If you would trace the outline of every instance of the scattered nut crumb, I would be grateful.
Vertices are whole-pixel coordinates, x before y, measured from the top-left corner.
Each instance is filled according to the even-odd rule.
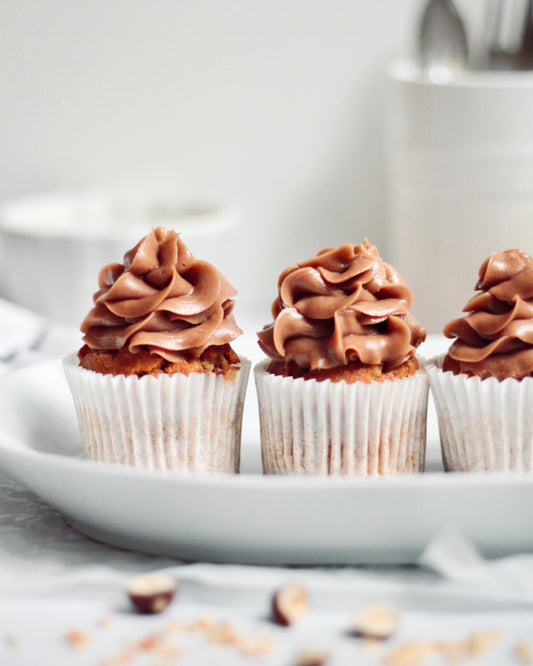
[[[137,655],[139,651],[138,644],[131,642],[127,642],[119,653],[113,657],[110,658],[101,663],[99,666],[126,666],[130,664],[135,660]]]
[[[151,649],[153,653],[161,656],[170,657],[179,657],[183,655],[184,651],[178,646],[169,642],[163,640],[159,640]]]
[[[211,617],[204,615],[191,622],[186,622],[180,619],[173,619],[161,634],[148,634],[135,641],[126,642],[121,652],[101,663],[100,666],[127,666],[143,653],[149,652],[154,655],[172,659],[181,657],[185,652],[182,648],[169,640],[168,635],[170,634],[188,631],[203,631],[204,640],[209,643],[233,647],[246,657],[262,656],[272,652],[276,646],[276,641],[259,627],[256,632],[247,634],[239,632],[230,622],[225,621],[215,622]]]
[[[262,633],[255,635],[241,633],[228,622],[223,622],[215,623],[211,621],[205,625],[206,631],[206,639],[209,643],[232,646],[236,647],[244,656],[254,656],[263,655],[269,653],[275,648],[276,644],[273,638]]]
[[[399,645],[386,652],[381,661],[388,666],[416,666],[434,651],[434,644],[430,642],[424,642],[410,641]]]
[[[276,590],[272,598],[271,608],[272,612],[272,617],[275,622],[283,626],[289,626],[302,617],[308,611],[308,597],[306,589],[303,586],[295,584],[288,584],[280,587]]]
[[[15,650],[20,650],[22,646],[21,642],[15,637],[13,636],[7,636],[5,640],[6,644],[10,649]]]
[[[433,653],[442,655],[450,663],[457,663],[475,659],[487,655],[493,648],[496,642],[502,638],[503,634],[500,630],[490,630],[483,632],[473,632],[463,639],[456,641],[414,641],[403,643],[386,652],[382,659],[383,663],[389,666],[416,666],[423,659]]]
[[[515,657],[520,663],[525,664],[533,664],[533,649],[532,644],[526,641],[523,641],[516,644],[514,648],[513,653]]]
[[[112,626],[113,622],[112,618],[108,616],[103,616],[105,617],[101,617],[97,622],[97,625],[102,628],[107,628],[111,626]]]
[[[259,656],[271,653],[276,648],[276,641],[271,637],[263,635],[255,636],[251,636],[241,635],[239,638],[237,647],[242,655],[248,657]]]
[[[463,639],[458,641],[440,641],[435,643],[435,649],[445,657],[449,662],[454,663],[478,658],[484,656],[490,652],[494,646],[503,636],[503,632],[499,630],[491,630],[483,632],[474,632],[470,634]]]
[[[384,640],[391,637],[397,629],[398,623],[398,612],[392,607],[382,603],[373,603],[362,608],[357,615],[352,626],[352,630],[353,635],[367,639]]]
[[[163,636],[155,634],[149,634],[134,642],[128,642],[119,654],[107,661],[101,666],[120,666],[131,663],[141,652],[149,652],[156,655],[167,657],[181,657],[184,653],[182,648],[164,638]]]
[[[110,658],[100,662],[99,666],[126,666],[133,661],[134,657],[128,654],[121,654]]]
[[[209,616],[205,615],[201,616],[188,626],[189,631],[198,631],[210,629],[214,624],[214,620]]]
[[[151,614],[159,613],[166,609],[172,600],[177,589],[177,583],[174,578],[166,575],[157,573],[138,576],[130,580],[126,586],[126,590],[129,597],[136,610],[142,613]]]
[[[385,641],[377,641],[374,639],[367,639],[365,638],[360,641],[359,646],[368,656],[372,658],[376,661],[380,661],[383,655],[388,648]]]
[[[82,631],[74,629],[68,630],[65,635],[65,639],[71,648],[76,650],[80,649],[84,649],[92,645],[92,638],[86,633]]]
[[[175,646],[164,639],[160,636],[156,635],[148,635],[140,640],[137,645],[140,651],[148,651],[169,656],[174,656],[174,652]]]
[[[159,637],[154,634],[150,634],[140,639],[137,645],[138,649],[144,651],[151,651],[160,639]]]
[[[179,619],[174,619],[167,625],[166,629],[166,633],[175,634],[183,632],[188,628],[187,624],[183,620]]]
[[[207,632],[207,638],[208,642],[216,644],[235,645],[239,642],[240,635],[234,627],[228,622],[221,622],[219,623],[215,623]]]
[[[294,666],[325,666],[329,660],[331,655],[328,651],[315,649],[307,649],[301,651],[298,655]]]

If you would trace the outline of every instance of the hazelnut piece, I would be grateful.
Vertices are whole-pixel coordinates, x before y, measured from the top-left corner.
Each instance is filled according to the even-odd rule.
[[[283,626],[289,626],[302,617],[308,611],[308,597],[306,589],[300,585],[294,584],[287,584],[278,588],[275,592],[272,598],[272,617],[275,622]]]
[[[307,649],[300,652],[297,658],[296,665],[294,666],[325,666],[330,658],[330,653],[327,651],[315,649]]]
[[[132,603],[138,612],[148,614],[154,614],[162,612],[169,605],[173,598],[177,589],[177,583],[175,579],[167,575],[156,573],[143,575],[133,578],[127,583],[126,588],[127,593]]]
[[[398,621],[398,615],[396,610],[388,605],[380,603],[374,603],[363,607],[356,617],[351,630],[352,635],[359,637],[376,640],[384,640],[392,636],[397,629]]]

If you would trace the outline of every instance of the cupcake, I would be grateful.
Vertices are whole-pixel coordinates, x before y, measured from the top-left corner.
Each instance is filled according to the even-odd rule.
[[[445,356],[429,364],[426,368],[437,411],[444,467],[450,471],[499,471],[532,469],[533,420],[533,259],[523,251],[515,249],[491,254],[481,265],[475,294],[463,309],[466,315],[449,322],[444,329],[444,334],[454,340]]]
[[[235,472],[239,470],[242,411],[250,363],[240,359],[230,345],[242,332],[235,323],[233,313],[235,290],[212,265],[193,256],[176,232],[156,227],[125,255],[122,263],[113,263],[102,268],[99,275],[99,289],[93,296],[94,305],[81,325],[84,346],[62,362],[76,407],[84,454],[87,459],[158,469],[217,472]]]
[[[263,468],[267,474],[382,475],[423,471],[424,466],[427,396],[427,379],[415,356],[416,347],[425,339],[426,332],[409,312],[413,296],[399,274],[381,259],[375,247],[365,240],[362,244],[323,249],[313,258],[283,270],[278,282],[278,296],[272,307],[273,322],[258,333],[260,347],[270,358],[254,368],[259,406]]]

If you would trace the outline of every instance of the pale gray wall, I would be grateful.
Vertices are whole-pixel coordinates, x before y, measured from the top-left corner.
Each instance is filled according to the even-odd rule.
[[[421,5],[417,0],[144,0],[0,0],[0,198],[49,189],[163,181],[174,182],[184,191],[208,193],[241,206],[244,214],[231,261],[221,260],[224,268],[241,293],[242,302],[271,303],[279,270],[287,264],[307,257],[324,245],[360,241],[365,235],[387,254],[384,227],[384,183],[381,127],[383,71],[388,60],[411,51],[414,23]]]

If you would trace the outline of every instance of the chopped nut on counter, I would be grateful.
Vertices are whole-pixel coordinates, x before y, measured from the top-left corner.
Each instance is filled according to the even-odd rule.
[[[183,651],[177,646],[171,643],[158,635],[149,635],[139,641],[138,648],[141,651],[147,651],[158,655],[165,656],[178,657],[182,655]]]
[[[232,646],[238,649],[243,656],[258,656],[266,654],[270,652],[275,648],[276,644],[273,638],[262,632],[255,634],[247,634],[240,632],[228,622],[222,622],[216,623],[210,619],[207,622],[204,618],[200,623],[200,628],[206,630],[206,640],[210,643]]]
[[[240,636],[237,630],[228,622],[214,623],[208,630],[206,635],[208,642],[216,644],[232,645],[236,645],[239,641]]]
[[[301,618],[308,611],[308,597],[306,589],[303,586],[294,584],[287,584],[277,589],[274,594],[272,600],[272,617],[275,622],[283,626],[289,626]]]
[[[357,615],[352,626],[351,632],[353,635],[367,639],[384,640],[392,636],[397,629],[398,623],[398,614],[396,610],[388,605],[380,603],[374,603],[363,607]]]
[[[86,633],[82,631],[73,629],[67,631],[65,635],[65,639],[70,647],[77,650],[86,648],[93,644],[92,638]]]
[[[15,650],[20,650],[22,646],[20,642],[16,637],[12,636],[7,636],[5,640],[6,644],[10,649]]]
[[[184,633],[189,629],[189,625],[184,621],[178,618],[171,620],[164,630],[166,634],[173,634]]]
[[[533,664],[533,649],[532,644],[526,641],[521,642],[516,644],[513,651],[514,657],[522,664],[527,664],[525,665]]]
[[[457,662],[475,659],[486,655],[492,650],[494,646],[503,636],[503,632],[498,629],[481,632],[474,632],[466,636],[464,639],[456,641],[440,641],[435,643],[435,649],[445,657],[449,662]]]
[[[325,666],[329,660],[331,655],[328,651],[316,649],[307,649],[301,651],[298,655],[294,666]]]
[[[119,653],[101,663],[99,666],[126,666],[130,664],[143,653],[149,653],[157,656],[174,658],[183,656],[184,650],[179,646],[171,642],[161,635],[157,634],[148,634],[135,641],[127,641]]]
[[[102,662],[100,662],[99,666],[128,666],[132,661],[132,657],[126,656],[122,654],[106,659]]]
[[[417,666],[423,663],[424,660],[434,652],[434,643],[430,642],[416,641],[410,641],[398,645],[388,651],[382,658],[382,663],[388,666]]]
[[[268,654],[274,650],[276,646],[276,642],[272,637],[265,635],[246,635],[240,635],[237,647],[242,655],[248,657],[262,656],[263,655]]]
[[[177,582],[172,577],[162,574],[148,574],[133,578],[127,583],[126,590],[131,601],[134,606],[139,613],[152,614],[159,613],[166,609],[172,600],[177,589]]]
[[[425,658],[432,654],[440,654],[449,663],[460,663],[477,659],[488,654],[504,634],[499,630],[490,630],[482,632],[473,632],[461,640],[423,641],[411,641],[400,644],[392,648],[383,655],[382,662],[388,666],[417,666],[422,663]]]
[[[196,631],[207,630],[214,626],[214,619],[207,615],[204,615],[199,617],[187,627],[189,631]]]

